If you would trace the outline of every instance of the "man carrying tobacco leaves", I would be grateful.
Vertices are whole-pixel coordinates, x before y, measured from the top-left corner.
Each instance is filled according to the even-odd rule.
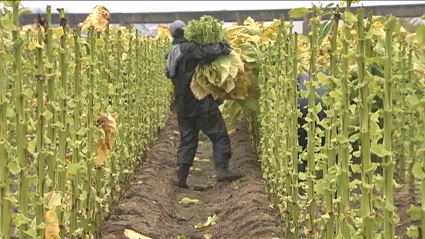
[[[171,79],[174,86],[175,94],[175,103],[177,114],[180,136],[180,140],[177,151],[177,180],[172,180],[173,184],[181,188],[189,188],[186,181],[196,153],[198,145],[198,138],[200,130],[206,134],[212,142],[213,146],[213,158],[217,176],[216,181],[233,181],[242,178],[244,174],[234,173],[230,172],[228,168],[231,155],[231,145],[225,122],[221,113],[218,107],[222,102],[214,99],[210,94],[201,100],[196,99],[192,92],[190,87],[193,76],[198,65],[210,64],[222,55],[231,53],[231,49],[227,42],[224,41],[216,44],[199,44],[195,42],[189,42],[184,36],[184,28],[186,25],[183,21],[177,20],[170,25],[170,33],[174,39],[172,48],[167,55],[166,72],[167,78]]]

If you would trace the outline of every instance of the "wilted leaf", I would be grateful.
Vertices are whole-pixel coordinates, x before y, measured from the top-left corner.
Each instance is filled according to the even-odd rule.
[[[47,239],[60,239],[59,233],[60,231],[58,219],[56,214],[55,209],[50,209],[45,213],[44,218],[46,225],[44,229],[44,238]]]
[[[116,120],[118,116],[118,115],[116,112],[109,115],[100,117],[97,122],[97,126],[100,127],[102,127],[104,129],[105,133],[108,132],[113,133],[117,132],[117,125]]]
[[[98,156],[98,160],[96,161],[96,165],[98,166],[103,165],[107,158],[108,149],[107,148],[106,144],[101,141],[99,141],[96,145],[97,154]]]
[[[300,18],[305,16],[309,14],[310,13],[312,13],[312,11],[304,7],[299,7],[301,8],[294,8],[289,11],[289,13],[290,17],[295,18]]]
[[[218,216],[214,215],[209,217],[208,217],[207,221],[204,223],[199,223],[193,227],[195,227],[195,228],[199,229],[207,227],[211,225],[215,225],[220,219]]]
[[[179,202],[179,204],[185,204],[185,205],[189,204],[193,204],[198,205],[200,204],[200,200],[196,199],[191,199],[187,197],[182,198]]]
[[[101,5],[97,5],[81,25],[81,30],[84,31],[90,27],[90,26],[94,26],[96,32],[101,32],[109,23],[110,17],[110,13],[108,9]]]
[[[210,162],[210,159],[204,158],[195,157],[194,160],[194,161],[201,162]]]
[[[130,239],[154,239],[140,234],[134,231],[129,229],[125,229],[124,231],[124,235]]]
[[[96,149],[98,157],[97,161],[96,162],[97,166],[99,166],[103,165],[106,160],[108,156],[108,152],[112,147],[114,143],[115,137],[116,132],[117,134],[117,124],[116,120],[118,116],[116,112],[106,116],[101,116],[97,121],[97,126],[103,131],[99,132],[99,139],[97,143],[96,144]]]
[[[190,168],[190,171],[201,171],[201,169],[193,166]]]

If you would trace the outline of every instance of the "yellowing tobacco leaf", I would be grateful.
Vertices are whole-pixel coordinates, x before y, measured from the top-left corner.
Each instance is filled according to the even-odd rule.
[[[154,239],[140,234],[132,230],[126,229],[125,228],[124,235],[130,239]]]
[[[192,79],[190,87],[192,92],[197,99],[202,99],[206,97],[207,95],[211,94],[211,92],[200,85],[198,79],[198,74],[195,73],[193,79]]]
[[[44,218],[46,225],[44,229],[44,238],[47,239],[60,239],[59,233],[60,231],[58,219],[56,214],[55,209],[50,209],[45,213]]]
[[[101,5],[97,5],[93,10],[91,14],[90,13],[84,22],[83,22],[81,26],[81,30],[83,31],[87,29],[91,26],[94,26],[96,32],[101,32],[109,23],[110,17],[110,13],[108,9]]]
[[[96,165],[100,166],[103,165],[107,158],[108,151],[107,147],[105,143],[101,141],[99,141],[96,143],[96,147],[98,158],[98,160],[96,160]]]
[[[264,26],[264,22],[255,22],[255,20],[253,18],[249,17],[246,20],[245,19],[243,24],[246,26],[255,26],[261,28]]]
[[[110,137],[113,134],[117,133],[117,124],[116,120],[118,116],[119,115],[115,112],[110,115],[100,117],[97,122],[97,126],[100,128],[102,128],[105,134],[105,139],[108,149],[112,148],[113,144]]]
[[[96,165],[99,166],[103,165],[107,158],[108,154],[108,152],[112,147],[114,143],[116,132],[117,134],[117,124],[116,120],[118,116],[116,112],[106,116],[101,116],[97,121],[97,125],[99,129],[100,127],[99,134],[99,139],[97,143],[96,144],[96,149],[98,157],[96,161]]]
[[[190,171],[201,171],[201,169],[193,166],[193,167],[190,168]]]
[[[172,39],[172,38],[169,27],[166,25],[160,24],[157,29],[157,34],[155,38],[155,39],[166,38]]]
[[[199,223],[193,227],[195,227],[195,228],[199,229],[207,227],[211,225],[215,225],[220,219],[217,215],[213,215],[213,216],[208,217],[207,222],[203,223]]]
[[[195,156],[194,161],[201,162],[208,162],[211,160],[209,159],[196,157]]]
[[[179,202],[179,204],[186,204],[184,205],[193,204],[198,205],[200,204],[200,200],[196,199],[191,199],[187,197],[182,198]]]

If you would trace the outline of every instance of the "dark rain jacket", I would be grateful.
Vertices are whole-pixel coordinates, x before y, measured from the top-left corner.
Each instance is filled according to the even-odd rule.
[[[231,49],[227,42],[223,42],[215,44],[200,44],[189,41],[183,38],[174,38],[173,45],[166,57],[167,61],[167,70],[166,72],[167,78],[171,79],[175,90],[175,102],[178,119],[179,118],[191,117],[205,113],[215,109],[223,102],[219,100],[215,101],[211,95],[208,96],[201,100],[196,99],[191,90],[190,86],[192,78],[198,65],[210,64],[220,56],[231,52]]]

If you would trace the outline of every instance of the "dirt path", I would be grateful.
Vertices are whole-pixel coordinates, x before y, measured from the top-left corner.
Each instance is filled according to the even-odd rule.
[[[172,116],[168,122],[167,126],[160,132],[159,139],[153,146],[147,156],[146,162],[138,169],[134,180],[127,190],[115,212],[109,218],[106,222],[102,231],[102,238],[128,238],[122,234],[126,228],[155,239],[174,239],[178,238],[197,239],[203,239],[205,234],[209,234],[218,239],[270,239],[279,237],[279,229],[275,226],[277,222],[274,216],[276,212],[269,208],[269,202],[261,176],[261,170],[255,154],[253,153],[246,128],[240,122],[235,127],[236,131],[231,137],[233,153],[231,168],[246,173],[247,177],[236,182],[230,183],[216,183],[214,179],[211,144],[206,137],[201,137],[197,155],[200,160],[196,161],[188,181],[192,189],[180,189],[170,185],[170,178],[175,176],[176,147],[178,139],[176,116]],[[196,229],[193,225],[206,222],[207,218],[215,214],[220,217],[220,221],[216,224],[203,229]],[[201,200],[201,205],[186,205],[177,203],[184,197]],[[193,186],[206,186],[214,183],[213,188],[203,191],[193,191]]]

